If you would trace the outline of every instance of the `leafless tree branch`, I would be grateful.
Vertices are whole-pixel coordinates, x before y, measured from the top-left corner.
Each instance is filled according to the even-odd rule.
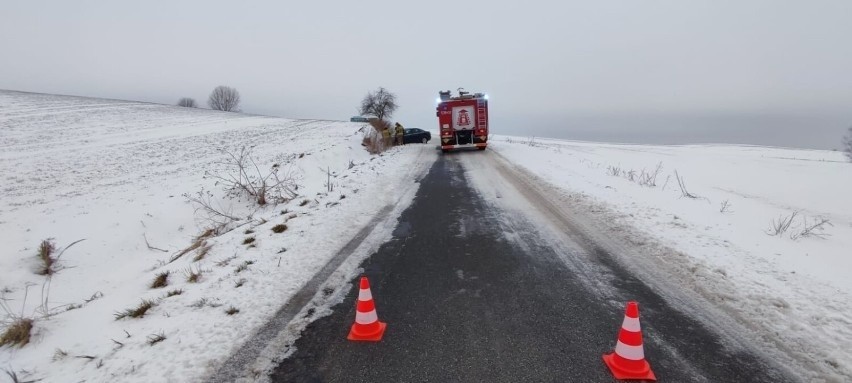
[[[700,197],[694,194],[690,193],[687,189],[684,179],[678,174],[677,170],[675,170],[675,175],[682,194],[682,197],[688,197],[686,198],[696,199],[700,198]]]
[[[195,206],[195,211],[196,215],[200,211],[205,214],[205,219],[215,227],[221,227],[233,221],[237,221],[240,219],[234,216],[230,211],[220,206],[214,206],[212,192],[203,189],[192,195],[185,193],[183,196]]]
[[[166,250],[151,246],[147,239],[146,235],[147,234],[143,233],[143,238],[149,250],[154,250],[164,252],[168,252],[168,250]]]

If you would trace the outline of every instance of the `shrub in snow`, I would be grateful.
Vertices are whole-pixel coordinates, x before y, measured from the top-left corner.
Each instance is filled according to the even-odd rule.
[[[189,269],[185,270],[186,279],[188,283],[196,283],[200,281],[203,271],[198,267],[194,269],[190,267]]]
[[[793,221],[798,214],[798,212],[794,212],[787,216],[781,215],[777,220],[773,218],[770,222],[770,226],[766,233],[773,236],[782,236],[791,226]]]
[[[12,345],[23,346],[29,343],[31,331],[34,324],[34,319],[20,317],[13,320],[3,332],[0,336],[0,346]]]
[[[202,242],[201,246],[197,248],[197,252],[195,257],[193,259],[194,262],[200,261],[200,260],[204,259],[209,252],[212,247],[212,245],[205,243],[207,242]]]
[[[825,239],[829,234],[825,233],[826,227],[833,226],[829,219],[822,217],[816,217],[810,220],[805,216],[801,215],[797,212],[794,212],[786,216],[783,215],[776,219],[771,220],[769,229],[765,233],[774,236],[781,236],[790,230],[790,239],[797,240],[803,238],[816,238]],[[800,224],[794,226],[794,222],[797,217],[801,217]]]
[[[205,176],[216,180],[217,185],[221,185],[229,197],[236,198],[246,196],[250,197],[259,205],[265,205],[269,203],[281,203],[286,202],[296,197],[299,186],[296,182],[296,174],[290,169],[282,171],[280,164],[273,164],[268,171],[263,172],[252,157],[252,148],[242,147],[239,152],[224,150],[227,159],[221,164],[225,166],[225,171],[211,171],[205,172]]]
[[[37,255],[41,264],[38,271],[38,274],[43,275],[48,275],[54,273],[54,265],[58,259],[54,255],[56,247],[52,239],[46,239],[41,242],[39,246]]]
[[[159,288],[166,287],[168,284],[168,278],[171,272],[167,271],[163,271],[165,272],[158,273],[155,277],[150,286],[152,288]]]
[[[239,92],[234,88],[223,86],[217,86],[211,93],[208,99],[208,105],[211,109],[216,110],[232,112],[239,112],[240,96]]]
[[[652,187],[656,187],[657,178],[662,169],[662,162],[659,162],[653,171],[649,171],[644,168],[638,173],[632,169],[628,171],[623,170],[620,166],[607,166],[607,174],[613,176],[619,177],[623,176],[632,182],[636,182],[641,186]]]
[[[622,169],[618,166],[608,166],[607,169],[607,174],[618,177],[619,175],[620,177],[622,173]]]
[[[643,168],[639,176],[638,183],[642,186],[652,187],[656,187],[656,181],[658,176],[662,169],[662,162],[659,162],[653,172],[648,172]]]
[[[75,241],[64,248],[58,251],[54,242],[53,239],[49,238],[42,241],[39,246],[37,254],[40,263],[38,267],[37,274],[42,275],[51,275],[59,271],[58,262],[62,255],[67,249],[83,240],[83,239]]]
[[[161,333],[149,335],[147,339],[147,343],[152,346],[156,344],[165,340],[166,338],[165,334],[162,331]]]
[[[821,217],[816,217],[813,221],[809,222],[807,217],[803,217],[801,229],[791,234],[791,239],[796,240],[802,238],[814,237],[824,239],[828,234],[824,232],[826,226],[833,226],[827,218]]]
[[[178,101],[177,106],[193,108],[197,108],[198,107],[196,101],[192,98],[185,97],[183,98],[182,98]]]
[[[139,318],[143,317],[148,310],[156,305],[155,301],[149,300],[142,300],[138,306],[134,308],[130,308],[120,312],[116,312],[114,315],[116,320],[119,320],[130,317],[131,318]]]

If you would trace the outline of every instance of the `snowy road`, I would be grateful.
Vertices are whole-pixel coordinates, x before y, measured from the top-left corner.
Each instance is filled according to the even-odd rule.
[[[354,290],[349,292],[344,303],[334,308],[334,313],[311,324],[296,344],[297,351],[277,367],[271,379],[276,382],[471,381],[613,381],[600,356],[614,347],[625,301],[635,298],[640,304],[646,355],[660,382],[773,382],[796,381],[789,372],[737,339],[737,330],[725,328],[725,321],[700,318],[706,312],[693,312],[688,304],[673,306],[679,295],[660,291],[660,286],[650,287],[617,262],[606,239],[585,231],[580,218],[572,215],[570,206],[548,199],[528,183],[531,179],[513,170],[492,152],[469,152],[441,156],[424,179],[412,205],[401,216],[392,238],[362,265],[370,279],[379,317],[389,325],[381,343],[355,343],[344,340],[354,317]]]

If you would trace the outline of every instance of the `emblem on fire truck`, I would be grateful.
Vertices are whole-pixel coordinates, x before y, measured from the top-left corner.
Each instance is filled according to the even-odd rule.
[[[463,109],[459,111],[457,125],[461,126],[465,126],[470,125],[470,120],[469,115],[467,110]]]
[[[460,106],[452,108],[452,116],[453,128],[457,130],[470,130],[474,129],[474,107],[470,106]]]

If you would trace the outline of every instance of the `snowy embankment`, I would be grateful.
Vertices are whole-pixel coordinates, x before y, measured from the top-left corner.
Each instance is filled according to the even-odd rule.
[[[569,195],[571,201],[616,229],[647,258],[625,260],[698,295],[729,314],[752,333],[746,335],[788,356],[807,381],[850,381],[852,375],[852,303],[852,202],[852,167],[839,152],[728,145],[659,146],[606,144],[508,137],[498,137],[491,142],[491,148],[510,163],[520,166]],[[680,187],[676,174],[681,177],[685,190]],[[664,247],[675,251],[659,251]]]
[[[361,146],[360,124],[314,120],[294,120],[131,102],[0,91],[0,173],[2,177],[0,212],[0,285],[5,311],[0,311],[0,332],[20,317],[36,319],[28,345],[0,347],[0,368],[16,372],[19,378],[47,381],[196,381],[209,375],[354,236],[380,209],[396,203],[435,157],[434,148],[421,144],[392,149],[382,155],[369,155]],[[243,147],[252,147],[250,173],[268,175],[273,163],[295,197],[288,202],[259,206],[244,197],[229,198],[210,173],[228,178],[235,174],[223,149],[235,154]],[[50,278],[36,273],[44,264],[36,255],[41,242],[50,238],[59,250],[82,238],[62,254]],[[220,227],[225,220],[189,201],[188,197],[200,197],[216,210],[239,219]],[[154,305],[136,319],[128,310],[139,308],[143,299]],[[159,274],[164,286],[153,288]]]

